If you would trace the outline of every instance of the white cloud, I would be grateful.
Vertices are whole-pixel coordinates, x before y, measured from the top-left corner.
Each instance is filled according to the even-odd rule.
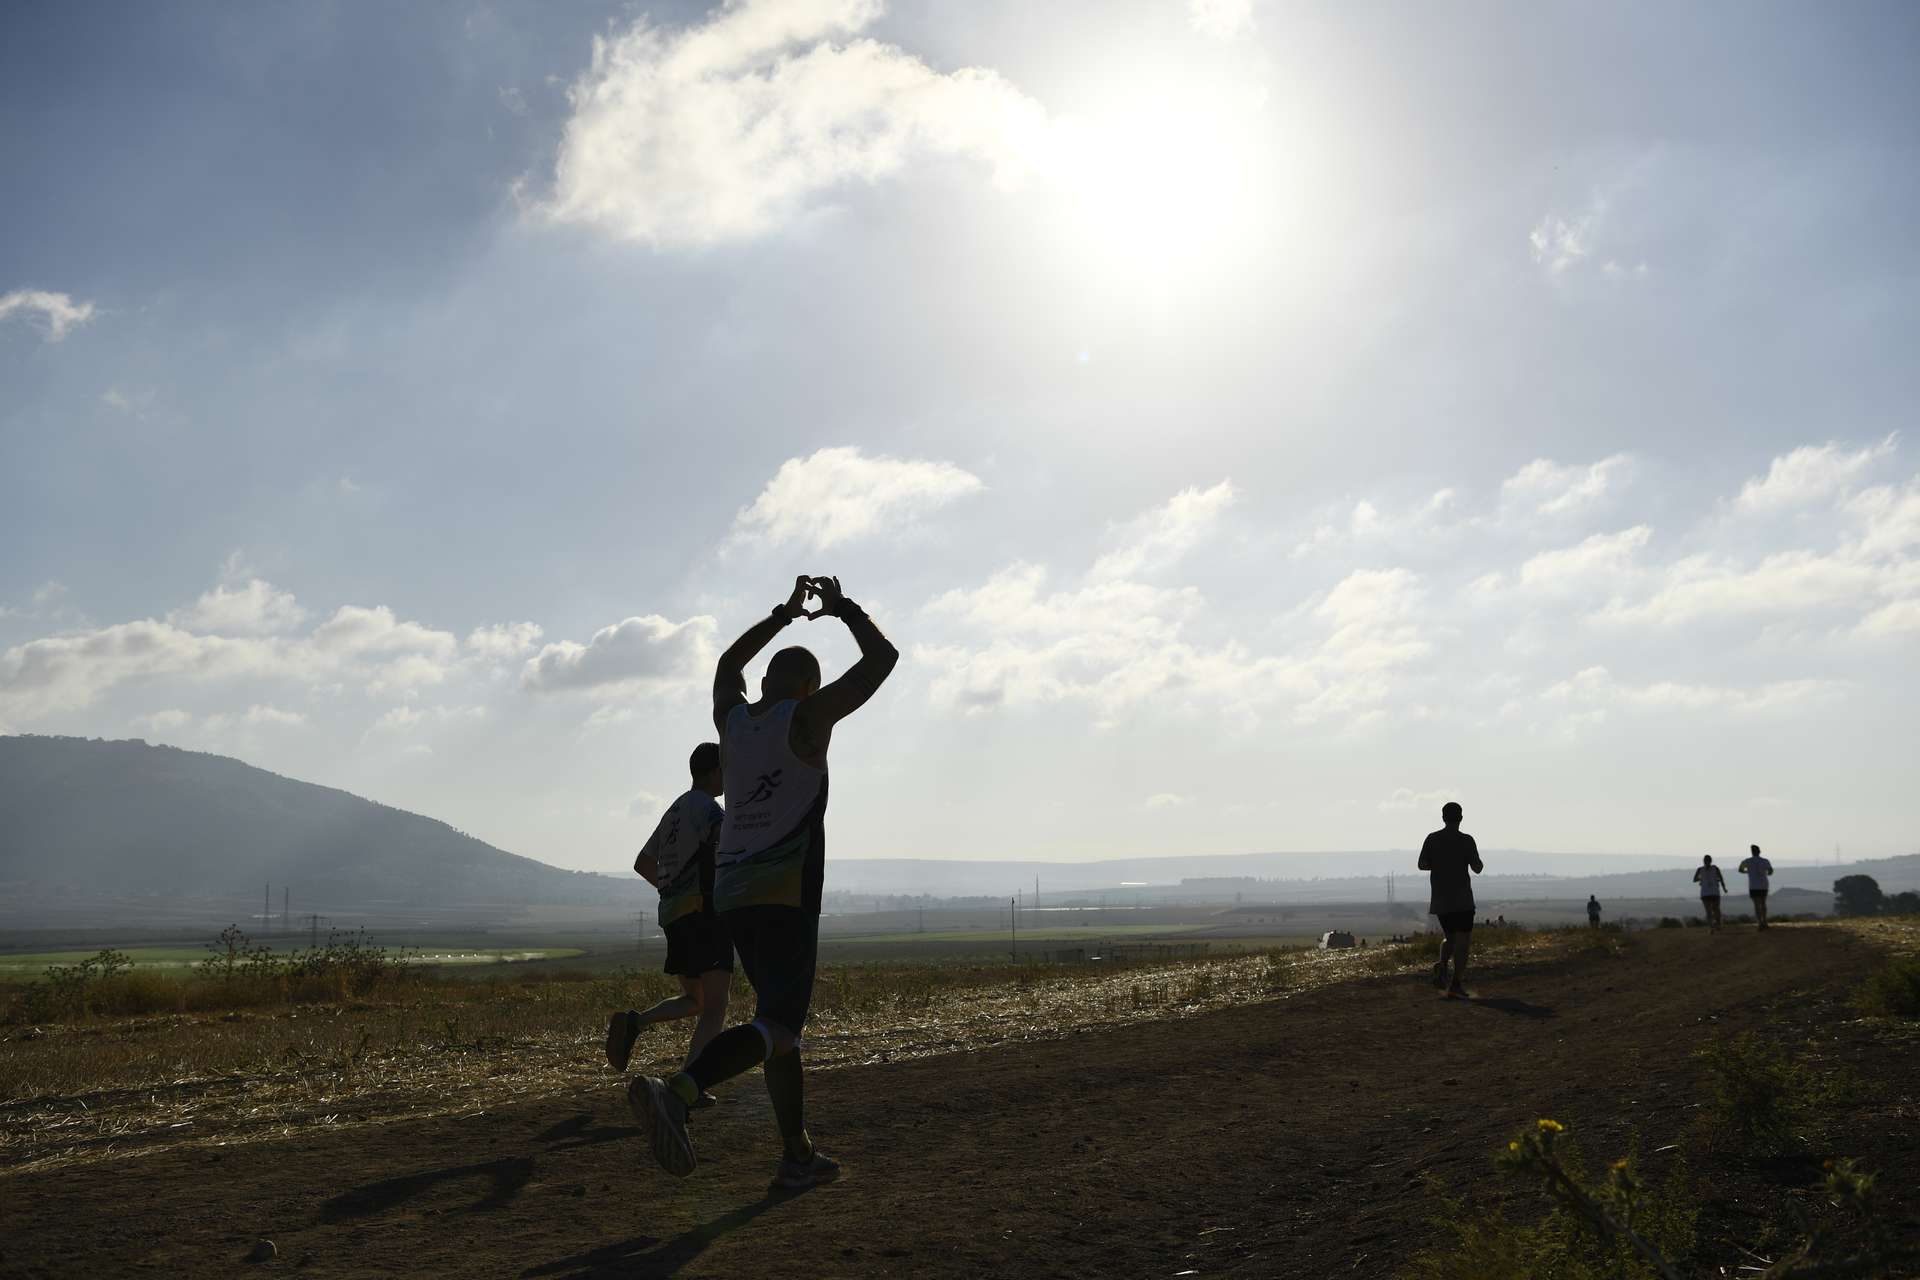
[[[1645,599],[1634,602],[1614,601],[1594,616],[1606,622],[1666,626],[1758,616],[1826,612],[1871,601],[1880,591],[1883,576],[1870,565],[1802,549],[1768,556],[1749,569],[1735,562],[1706,555],[1687,556],[1660,571],[1660,586]]]
[[[440,683],[450,673],[458,645],[452,634],[396,619],[389,608],[344,606],[307,636],[269,634],[267,629],[291,626],[302,614],[290,596],[256,579],[237,589],[216,588],[187,609],[174,611],[165,621],[147,619],[82,629],[28,641],[0,652],[0,708],[24,720],[83,709],[120,685],[135,681],[177,678],[201,683],[238,679],[278,679],[309,685],[355,682],[374,694]],[[231,634],[210,629],[224,625]]]
[[[135,728],[144,732],[152,732],[157,734],[174,732],[186,727],[192,723],[193,718],[190,713],[179,709],[163,709],[150,713],[135,717],[132,723]]]
[[[1519,571],[1519,582],[1523,588],[1551,594],[1578,594],[1591,592],[1621,579],[1633,570],[1638,553],[1647,546],[1652,532],[1649,526],[1639,525],[1616,533],[1591,535],[1576,546],[1538,553],[1523,563]]]
[[[474,628],[465,641],[468,652],[484,661],[499,663],[509,661],[533,649],[544,633],[539,625],[525,621]]]
[[[201,595],[192,607],[171,611],[166,619],[169,623],[184,630],[200,633],[233,633],[256,635],[284,632],[296,627],[306,618],[306,610],[299,606],[291,593],[276,590],[272,585],[258,578],[252,578],[236,588],[222,584]]]
[[[1796,508],[1830,499],[1845,490],[1855,479],[1894,451],[1896,437],[1891,435],[1877,445],[1849,452],[1833,441],[1819,446],[1803,446],[1772,460],[1767,476],[1747,481],[1735,504],[1745,512],[1766,512]]]
[[[271,726],[276,727],[304,727],[308,720],[304,713],[282,709],[270,705],[254,704],[238,718],[239,722],[249,727]],[[209,717],[209,723],[213,722],[218,717]]]
[[[895,533],[921,516],[983,489],[978,477],[948,462],[864,456],[856,447],[836,447],[785,462],[751,505],[738,512],[734,526],[735,540],[800,544],[813,551],[824,550],[878,533]]]
[[[1229,38],[1249,32],[1255,27],[1252,0],[1186,0],[1186,9],[1189,22],[1194,29],[1206,35],[1217,38]]]
[[[1143,807],[1149,810],[1167,810],[1187,807],[1192,804],[1192,797],[1181,794],[1160,791],[1149,796],[1143,801]]]
[[[640,791],[629,803],[626,811],[628,817],[638,820],[649,820],[659,818],[666,803],[665,798],[649,791]]]
[[[1638,685],[1617,682],[1606,667],[1598,665],[1583,669],[1567,680],[1559,681],[1542,691],[1542,698],[1550,702],[1590,707],[1608,705],[1655,712],[1727,709],[1744,712],[1771,712],[1795,709],[1842,695],[1847,689],[1845,682],[1820,679],[1801,679],[1771,682],[1749,688],[1661,681]]]
[[[12,318],[37,315],[45,329],[48,342],[60,342],[73,329],[88,322],[95,314],[95,306],[87,301],[76,302],[66,293],[22,289],[0,295],[0,323]]]
[[[1442,787],[1430,790],[1418,791],[1405,787],[1395,789],[1388,798],[1380,802],[1378,808],[1385,812],[1432,809],[1437,811],[1443,804],[1452,801],[1464,803],[1460,790],[1452,787]]]
[[[1310,536],[1294,546],[1289,558],[1299,559],[1314,555],[1324,555],[1350,545],[1398,541],[1429,536],[1457,504],[1458,493],[1450,487],[1435,492],[1420,506],[1395,514],[1384,514],[1374,502],[1364,499],[1354,503],[1348,516],[1341,525],[1329,520],[1318,525]]]
[[[1208,489],[1188,488],[1125,527],[1122,546],[1096,560],[1089,575],[1096,580],[1123,579],[1169,567],[1214,531],[1223,512],[1232,505],[1236,494],[1230,482],[1224,480]]]
[[[1530,232],[1528,238],[1534,261],[1544,267],[1550,274],[1559,275],[1583,262],[1592,254],[1594,233],[1603,211],[1596,207],[1572,218],[1551,214],[1543,216]]]
[[[1593,503],[1625,483],[1631,472],[1632,460],[1628,454],[1617,454],[1587,466],[1563,466],[1546,459],[1537,459],[1527,464],[1503,483],[1503,498],[1517,505],[1530,507],[1537,514],[1556,515],[1574,511]]]
[[[591,66],[569,90],[571,108],[544,211],[550,217],[661,247],[710,244],[759,236],[802,213],[836,188],[893,175],[919,154],[947,154],[982,159],[1003,184],[1028,169],[1047,132],[1045,110],[990,70],[971,68],[941,74],[897,47],[854,36],[881,16],[882,0],[735,0],[712,12],[704,23],[671,33],[641,19],[622,33],[594,40]]]
[[[526,662],[520,679],[524,688],[534,692],[554,692],[619,687],[639,692],[697,683],[709,676],[715,653],[716,619],[700,614],[678,624],[656,614],[629,618],[597,631],[586,646],[569,640],[548,644]]]
[[[1872,559],[1899,556],[1920,545],[1920,479],[1901,489],[1885,486],[1876,486],[1854,495],[1847,503],[1849,513],[1865,524],[1857,549],[1859,556]]]

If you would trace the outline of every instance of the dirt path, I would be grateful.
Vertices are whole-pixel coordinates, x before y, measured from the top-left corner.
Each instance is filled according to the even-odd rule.
[[[1491,1151],[1521,1124],[1544,1114],[1564,1120],[1597,1155],[1622,1151],[1635,1131],[1647,1151],[1683,1136],[1700,1098],[1686,1052],[1711,1030],[1765,1025],[1770,1010],[1841,989],[1875,961],[1868,948],[1836,929],[1786,927],[1769,932],[1658,931],[1637,936],[1625,954],[1483,970],[1477,1003],[1444,1003],[1416,979],[1384,978],[1199,1017],[980,1052],[824,1073],[809,1080],[815,1138],[850,1170],[842,1183],[789,1199],[764,1196],[773,1150],[766,1099],[755,1076],[729,1086],[722,1107],[696,1118],[703,1167],[682,1182],[647,1164],[615,1083],[590,1111],[556,1099],[463,1118],[410,1122],[219,1150],[191,1150],[0,1179],[0,1276],[200,1275],[233,1273],[258,1237],[276,1241],[279,1269],[317,1277],[931,1276],[1386,1275],[1432,1236],[1424,1171],[1487,1195]]]

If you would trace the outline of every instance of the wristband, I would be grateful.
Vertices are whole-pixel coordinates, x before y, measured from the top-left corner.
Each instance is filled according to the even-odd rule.
[[[783,626],[790,624],[793,619],[792,615],[787,611],[787,604],[781,603],[773,607],[770,612],[771,617],[780,621]]]
[[[832,616],[844,620],[849,613],[858,615],[865,616],[864,610],[854,601],[843,596],[832,611]]]

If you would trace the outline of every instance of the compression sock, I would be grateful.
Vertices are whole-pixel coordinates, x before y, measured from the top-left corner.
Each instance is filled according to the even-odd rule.
[[[746,1072],[763,1060],[768,1046],[759,1029],[749,1023],[730,1028],[714,1037],[688,1067],[669,1081],[669,1087],[689,1105],[704,1091],[719,1083]]]
[[[804,1163],[812,1158],[813,1146],[804,1126],[804,1080],[800,1054],[797,1050],[776,1054],[766,1062],[764,1073],[767,1088],[782,1141],[786,1159],[796,1163]]]

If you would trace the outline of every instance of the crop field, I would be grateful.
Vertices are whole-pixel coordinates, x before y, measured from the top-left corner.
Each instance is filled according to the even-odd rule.
[[[446,965],[461,966],[571,959],[586,954],[582,948],[557,947],[540,949],[480,947],[413,951],[403,958],[406,963],[435,966]],[[76,965],[97,951],[68,950],[42,952],[0,953],[0,978],[31,978],[54,966]],[[132,947],[123,952],[134,969],[187,971],[209,959],[207,948]]]

